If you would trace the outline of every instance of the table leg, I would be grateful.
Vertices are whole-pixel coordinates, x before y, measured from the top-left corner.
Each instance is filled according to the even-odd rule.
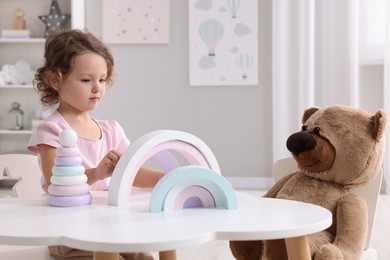
[[[101,252],[94,252],[93,259],[94,260],[119,260],[119,253],[115,253]]]
[[[296,237],[285,239],[286,248],[287,248],[288,259],[291,260],[311,260],[311,256],[309,247],[308,242],[306,236],[302,236],[300,237]]]
[[[172,250],[168,251],[160,251],[159,254],[159,260],[176,260],[176,250]]]

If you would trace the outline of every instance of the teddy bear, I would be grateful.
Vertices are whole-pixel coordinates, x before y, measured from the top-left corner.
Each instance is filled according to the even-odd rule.
[[[380,109],[373,115],[364,110],[342,105],[332,105],[324,108],[316,107],[311,107],[305,110],[302,119],[302,127],[300,131],[289,136],[286,144],[297,164],[299,171],[290,173],[272,186],[263,197],[296,200],[319,205],[331,211],[333,221],[331,226],[326,230],[307,236],[312,260],[330,259],[357,260],[362,255],[367,233],[368,218],[367,205],[363,198],[349,191],[353,188],[365,185],[379,172],[382,165],[384,152],[384,133],[387,122],[387,116],[384,110]],[[257,260],[261,259],[278,260],[288,259],[284,239],[278,240],[256,241],[230,241],[230,250],[236,259],[245,260]]]

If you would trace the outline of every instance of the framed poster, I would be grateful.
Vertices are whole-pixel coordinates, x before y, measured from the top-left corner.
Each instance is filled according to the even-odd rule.
[[[248,85],[258,85],[258,21],[257,17],[258,11],[258,0],[247,0],[243,1],[237,0],[189,0],[189,54],[190,86]]]
[[[169,0],[144,0],[140,1],[132,0],[103,0],[102,3],[103,22],[102,29],[102,35],[104,43],[135,44],[164,44],[169,43],[170,33],[169,9],[170,7]]]

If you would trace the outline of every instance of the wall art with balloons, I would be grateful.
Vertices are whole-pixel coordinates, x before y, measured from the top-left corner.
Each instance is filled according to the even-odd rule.
[[[131,44],[162,44],[169,43],[170,33],[170,18],[169,16],[170,0],[144,0],[140,1],[126,0],[104,0],[102,2],[103,20],[102,33],[103,39],[106,43]]]
[[[258,85],[258,0],[189,0],[189,53],[190,85],[193,86],[254,85]]]

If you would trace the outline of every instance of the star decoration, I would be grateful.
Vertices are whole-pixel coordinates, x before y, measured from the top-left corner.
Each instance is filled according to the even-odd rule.
[[[39,16],[39,18],[42,22],[46,24],[45,32],[43,37],[47,37],[49,33],[56,30],[60,28],[64,28],[66,24],[70,18],[70,14],[62,14],[57,0],[53,0],[51,4],[50,11],[51,12],[47,15],[43,15]]]
[[[21,181],[21,178],[12,178],[9,171],[7,167],[5,167],[3,171],[3,175],[4,176],[0,177],[0,198],[6,196],[17,197],[17,194],[15,188],[17,184]]]

